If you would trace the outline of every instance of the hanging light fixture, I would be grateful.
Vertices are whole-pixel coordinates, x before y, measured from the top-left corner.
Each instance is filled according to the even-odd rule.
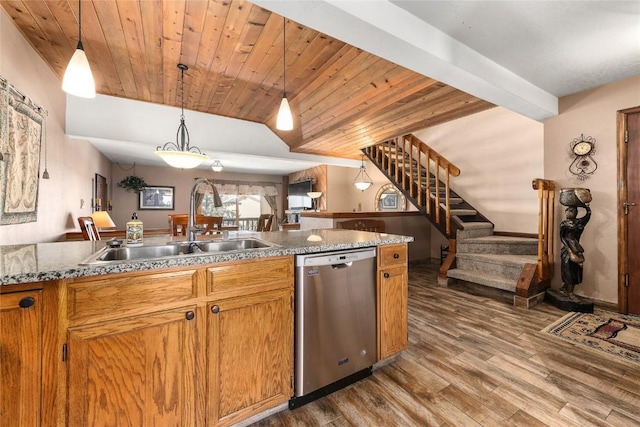
[[[48,114],[46,112],[43,114],[44,140],[44,151],[45,155],[44,157],[45,163],[45,167],[42,175],[42,179],[50,179],[50,177],[49,173],[47,169],[47,118]]]
[[[293,129],[293,119],[290,107],[286,95],[286,18],[283,17],[283,96],[277,117],[276,128],[279,130],[288,131]]]
[[[187,169],[191,169],[196,167],[209,158],[196,147],[190,147],[190,140],[189,135],[184,118],[184,72],[189,68],[183,64],[176,65],[181,71],[181,84],[182,88],[181,101],[181,109],[180,124],[176,136],[176,143],[168,142],[161,146],[157,147],[155,154],[162,158],[169,165],[176,168]]]
[[[223,164],[218,160],[214,160],[213,164],[211,165],[211,169],[215,172],[221,172],[224,168]]]
[[[361,155],[361,165],[360,170],[354,181],[354,186],[358,189],[362,191],[366,190],[373,184],[372,180],[367,173],[364,162],[364,155]]]
[[[95,84],[87,57],[84,51],[81,39],[81,0],[78,0],[78,42],[77,47],[66,69],[63,79],[62,88],[65,92],[79,97],[90,98],[95,98],[96,94],[95,88]]]

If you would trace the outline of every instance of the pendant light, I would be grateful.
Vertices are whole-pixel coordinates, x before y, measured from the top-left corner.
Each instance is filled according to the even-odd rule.
[[[43,116],[44,132],[44,151],[45,155],[44,157],[45,163],[45,167],[42,175],[42,179],[50,179],[50,176],[47,167],[47,118],[48,114],[45,113]]]
[[[288,131],[293,129],[293,120],[291,110],[286,95],[286,18],[283,17],[283,96],[277,117],[276,128],[279,130]]]
[[[79,97],[90,98],[95,98],[96,94],[95,88],[95,84],[87,57],[84,51],[81,39],[81,0],[78,0],[78,42],[77,47],[66,69],[63,79],[62,88],[65,92]]]
[[[215,172],[221,172],[224,168],[223,164],[218,160],[214,160],[213,164],[211,165],[211,169]]]
[[[361,165],[360,170],[354,181],[354,186],[358,189],[362,191],[366,190],[373,184],[372,180],[367,173],[364,162],[364,155],[361,155]]]
[[[196,167],[209,158],[196,147],[190,147],[190,140],[189,135],[184,118],[184,72],[189,68],[183,64],[176,65],[181,71],[181,84],[182,88],[181,101],[181,109],[180,124],[176,136],[176,143],[168,142],[161,146],[157,147],[155,154],[162,158],[169,165],[176,168],[187,169],[191,169]]]

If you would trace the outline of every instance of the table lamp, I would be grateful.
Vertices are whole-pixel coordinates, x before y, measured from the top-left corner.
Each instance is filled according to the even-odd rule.
[[[115,228],[116,226],[109,215],[107,211],[94,211],[91,216],[93,219],[95,226],[100,230],[104,228]]]

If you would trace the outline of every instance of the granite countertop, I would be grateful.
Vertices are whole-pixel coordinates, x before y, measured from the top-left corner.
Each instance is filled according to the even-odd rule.
[[[296,230],[272,232],[229,232],[229,239],[254,237],[276,245],[272,248],[254,249],[212,254],[189,254],[146,260],[108,263],[101,265],[81,265],[95,253],[103,249],[107,241],[76,241],[0,246],[0,285],[7,285],[61,279],[183,266],[198,265],[227,261],[331,251],[398,243],[412,242],[414,237],[379,233],[332,229],[317,229],[315,230]],[[185,240],[184,236],[152,236],[144,239],[144,245],[161,245],[171,241]],[[216,236],[201,236],[200,240],[221,239]]]

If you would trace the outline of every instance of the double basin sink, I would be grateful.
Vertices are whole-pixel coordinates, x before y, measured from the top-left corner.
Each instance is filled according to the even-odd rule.
[[[161,245],[155,245],[132,247],[128,246],[116,247],[106,247],[93,255],[81,263],[81,265],[87,265],[106,264],[120,262],[147,260],[152,260],[167,257],[216,254],[257,249],[267,249],[277,246],[277,245],[254,238],[244,238],[240,239],[219,240],[199,241],[185,241],[171,242]]]

